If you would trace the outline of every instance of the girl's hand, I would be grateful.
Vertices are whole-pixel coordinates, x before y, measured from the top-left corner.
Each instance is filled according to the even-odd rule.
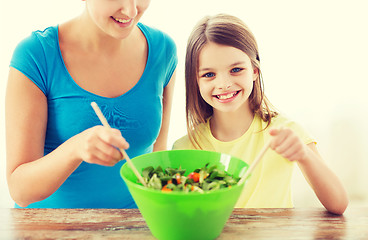
[[[299,137],[289,128],[282,128],[280,129],[271,129],[269,132],[272,137],[270,147],[279,154],[291,161],[297,161],[301,171],[322,204],[329,212],[340,215],[343,214],[347,207],[349,202],[346,191],[338,178],[328,166],[324,162],[317,150],[314,142],[307,145],[303,143]]]
[[[291,129],[287,128],[281,128],[279,129],[271,129],[269,132],[271,136],[273,136],[270,147],[279,154],[285,158],[289,159],[291,161],[296,161],[301,162],[306,159],[308,148],[295,133]]]
[[[122,159],[122,155],[118,148],[126,149],[130,146],[123,137],[118,129],[109,128],[102,126],[96,126],[91,128],[90,128],[75,136],[77,139],[76,150],[79,158],[86,162],[91,163],[107,166],[113,166]]]

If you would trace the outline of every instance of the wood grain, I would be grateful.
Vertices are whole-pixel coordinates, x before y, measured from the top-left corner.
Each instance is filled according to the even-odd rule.
[[[154,239],[138,209],[0,209],[0,239]],[[229,239],[233,240],[240,239],[361,239],[368,239],[368,208],[348,208],[345,214],[341,216],[328,213],[324,208],[312,208],[308,209],[235,209],[218,239]]]

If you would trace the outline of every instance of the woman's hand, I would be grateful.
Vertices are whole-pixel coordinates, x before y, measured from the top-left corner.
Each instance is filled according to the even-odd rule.
[[[123,137],[118,129],[109,128],[102,126],[96,126],[91,128],[90,128],[75,136],[76,145],[77,149],[76,150],[79,157],[85,162],[97,164],[107,166],[112,166],[119,162],[123,157],[119,149],[125,149],[129,148],[129,145]]]
[[[308,147],[302,141],[295,133],[295,132],[288,128],[281,128],[279,129],[271,129],[269,132],[271,136],[273,136],[270,147],[279,154],[285,158],[289,159],[291,161],[296,161],[300,162],[306,159],[307,155]]]

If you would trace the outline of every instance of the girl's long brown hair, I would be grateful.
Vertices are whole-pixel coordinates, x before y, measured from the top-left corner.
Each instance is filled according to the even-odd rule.
[[[267,122],[267,128],[273,119],[277,114],[276,110],[271,110],[271,104],[265,96],[260,66],[260,61],[257,44],[254,36],[248,27],[240,19],[230,15],[222,14],[211,17],[206,17],[199,21],[193,30],[189,38],[187,45],[185,65],[186,102],[186,112],[188,135],[190,140],[195,148],[201,149],[198,139],[201,133],[198,127],[201,123],[205,123],[208,118],[213,114],[212,106],[206,103],[201,96],[198,85],[199,57],[200,52],[206,43],[211,42],[223,45],[234,47],[246,53],[251,60],[253,67],[258,69],[259,74],[257,79],[254,83],[253,90],[249,97],[250,108],[253,113],[259,115],[263,121]]]

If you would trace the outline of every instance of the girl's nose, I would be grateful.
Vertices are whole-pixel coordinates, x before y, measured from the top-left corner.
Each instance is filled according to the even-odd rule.
[[[232,83],[228,78],[224,77],[225,78],[217,79],[219,80],[218,83],[218,88],[222,90],[226,90],[230,88],[232,84]]]
[[[122,10],[120,10],[122,14],[130,18],[134,18],[137,14],[137,5],[136,0],[122,0],[121,9]]]

